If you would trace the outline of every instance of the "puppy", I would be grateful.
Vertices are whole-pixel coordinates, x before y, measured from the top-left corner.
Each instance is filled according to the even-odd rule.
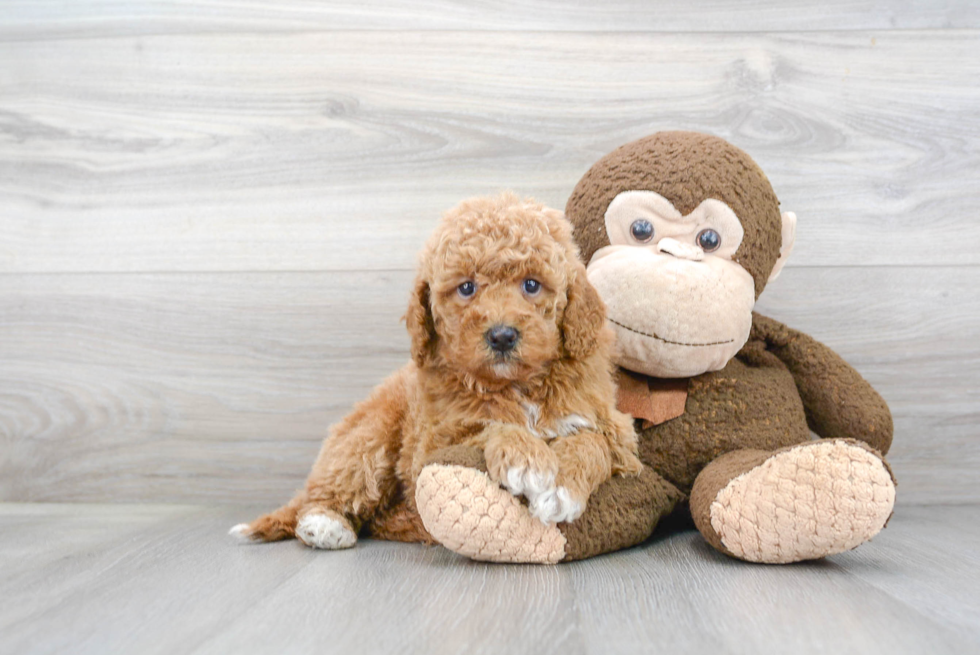
[[[498,197],[469,199],[448,212],[425,246],[405,321],[411,338],[411,361],[381,384],[331,431],[325,440],[304,488],[286,506],[230,531],[243,539],[271,541],[295,536],[313,548],[338,549],[353,546],[359,533],[392,540],[431,542],[415,507],[415,482],[428,457],[438,449],[461,444],[483,449],[490,477],[516,495],[526,496],[532,513],[545,523],[571,522],[581,514],[591,493],[614,474],[635,474],[641,470],[632,419],[616,410],[610,356],[615,336],[607,326],[603,303],[588,282],[568,225],[560,212],[506,193]]]

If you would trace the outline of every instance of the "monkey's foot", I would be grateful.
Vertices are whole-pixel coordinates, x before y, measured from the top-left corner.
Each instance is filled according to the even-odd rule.
[[[467,466],[438,464],[430,464],[422,470],[416,484],[416,503],[426,530],[446,548],[475,560],[521,563],[557,563],[565,557],[566,539],[557,527],[546,525],[532,516],[516,497],[492,481],[485,472]]]
[[[767,563],[786,563],[819,558],[852,549],[874,537],[885,525],[892,513],[895,500],[895,482],[887,465],[877,452],[859,441],[827,439],[799,445],[762,455],[761,461],[750,462],[747,451],[732,453],[712,463],[709,467],[719,466],[717,473],[735,466],[750,464],[717,490],[710,502],[708,517],[702,516],[697,526],[712,543],[730,554],[747,561]],[[700,503],[695,498],[715,476],[706,476],[706,482],[692,493],[692,507]],[[704,524],[703,518],[710,518],[710,527]]]

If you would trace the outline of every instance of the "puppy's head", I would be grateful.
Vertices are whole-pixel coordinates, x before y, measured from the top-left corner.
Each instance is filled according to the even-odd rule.
[[[605,321],[605,308],[587,279],[571,235],[571,228],[561,213],[530,200],[522,201],[510,193],[496,197],[468,199],[448,212],[422,252],[418,276],[406,318],[412,341],[412,355],[419,367],[434,364],[456,369],[465,378],[488,384],[527,379],[545,370],[549,363],[561,358],[586,358],[596,349]]]

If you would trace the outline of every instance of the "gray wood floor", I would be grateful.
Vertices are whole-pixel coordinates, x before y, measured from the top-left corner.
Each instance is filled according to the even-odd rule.
[[[637,548],[583,562],[551,567],[472,563],[440,548],[365,540],[347,552],[312,551],[295,542],[241,546],[224,535],[229,525],[252,515],[256,508],[206,508],[189,506],[0,504],[0,653],[240,653],[705,653],[884,653],[972,653],[980,651],[980,508],[973,506],[901,507],[886,530],[868,545],[820,562],[787,566],[746,565],[716,553],[692,530],[663,534]]]

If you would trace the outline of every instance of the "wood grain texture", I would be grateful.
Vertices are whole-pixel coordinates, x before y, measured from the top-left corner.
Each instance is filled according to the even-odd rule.
[[[514,0],[435,0],[408,3],[395,0],[352,0],[329,2],[309,0],[280,0],[273,4],[256,0],[230,2],[222,0],[186,1],[134,0],[7,0],[0,15],[0,39],[82,38],[180,33],[249,32],[291,32],[319,30],[396,30],[535,31],[690,32],[854,30],[863,29],[980,28],[980,9],[968,0],[863,2],[840,0],[781,2],[771,0],[740,2],[736,10],[721,0],[672,1],[652,3],[641,0],[607,0],[599,4],[588,0],[519,2]]]
[[[980,607],[975,592],[980,562],[972,545],[980,535],[978,506],[904,508],[876,539],[856,550],[819,562],[787,566],[755,566],[727,558],[709,548],[695,531],[662,533],[640,547],[591,560],[553,567],[485,564],[467,561],[441,548],[363,540],[351,551],[316,552],[295,542],[239,546],[225,535],[228,526],[256,510],[156,506],[0,505],[0,651],[15,653],[185,653],[382,652],[551,654],[665,652],[901,654],[931,652],[975,652],[980,646]]]
[[[54,40],[3,38],[0,46],[0,272],[379,270],[411,268],[417,247],[443,211],[467,196],[510,187],[561,208],[580,174],[614,146],[661,129],[693,129],[716,133],[747,149],[769,174],[786,208],[800,214],[800,249],[789,266],[894,265],[977,265],[980,226],[969,214],[980,198],[980,119],[980,32],[975,30],[718,34],[450,32],[365,32],[237,33],[232,28],[204,33]],[[84,32],[85,20],[65,18]]]
[[[302,483],[328,427],[408,358],[408,340],[399,317],[404,313],[413,273],[393,272],[194,274],[3,275],[0,283],[0,499],[62,501],[280,502]],[[758,309],[831,345],[875,385],[891,405],[898,429],[890,459],[900,479],[899,503],[970,502],[980,500],[980,441],[976,379],[980,379],[980,291],[977,268],[794,268],[766,289]]]
[[[900,504],[980,501],[980,295],[980,227],[973,210],[980,198],[980,7],[968,0],[790,3],[755,0],[733,7],[714,0],[656,3],[628,0],[520,3],[509,0],[236,1],[8,0],[0,10],[0,500],[279,502],[302,480],[327,427],[407,357],[407,339],[399,323],[417,250],[443,211],[465,197],[509,187],[561,208],[580,174],[612,147],[663,128],[714,132],[747,149],[768,173],[784,205],[800,215],[798,246],[783,279],[764,294],[760,309],[834,346],[882,391],[896,416],[897,440],[890,458],[901,480]]]

